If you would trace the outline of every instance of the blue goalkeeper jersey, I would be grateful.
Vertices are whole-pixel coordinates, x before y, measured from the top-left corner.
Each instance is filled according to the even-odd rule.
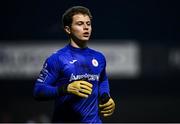
[[[110,96],[109,90],[109,86],[108,79],[106,73],[106,62],[105,57],[101,53],[91,49],[87,47],[82,49],[73,47],[69,44],[63,48],[54,53],[49,57],[45,61],[42,69],[35,83],[34,90],[34,97],[47,100],[48,99],[55,99],[55,103],[54,112],[52,120],[54,122],[70,122],[101,123],[99,112],[99,97],[104,93],[108,93]],[[58,92],[60,91],[57,89],[64,85],[66,85],[76,80],[80,80],[85,79],[93,85],[92,94],[87,97],[89,98],[82,98],[78,96],[71,94]]]

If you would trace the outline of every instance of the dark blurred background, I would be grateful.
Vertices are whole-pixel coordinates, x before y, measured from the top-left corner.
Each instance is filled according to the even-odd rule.
[[[143,0],[127,0],[123,1],[119,0],[106,1],[94,0],[50,0],[1,0],[0,5],[0,50],[0,57],[1,67],[6,61],[2,52],[4,48],[2,44],[16,45],[27,44],[40,44],[57,43],[60,41],[66,41],[67,38],[61,27],[61,16],[67,8],[76,5],[82,5],[88,7],[92,13],[93,17],[93,27],[92,40],[98,40],[102,45],[109,42],[113,45],[119,44],[123,41],[130,40],[138,45],[139,53],[138,58],[140,73],[132,78],[124,78],[119,73],[119,78],[111,76],[110,79],[111,94],[116,103],[116,110],[113,116],[105,119],[103,117],[104,122],[180,122],[180,91],[179,93],[180,81],[180,38],[179,15],[180,9],[178,0],[151,0],[147,1]],[[25,79],[23,75],[18,77],[4,75],[0,72],[0,122],[49,122],[52,113],[53,105],[53,101],[41,102],[35,101],[32,96],[32,91],[36,76],[30,76]],[[11,61],[10,57],[7,61]]]

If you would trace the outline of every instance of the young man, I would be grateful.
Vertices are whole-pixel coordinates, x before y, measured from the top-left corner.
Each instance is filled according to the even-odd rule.
[[[101,53],[91,49],[87,47],[87,43],[90,37],[92,29],[91,24],[92,17],[90,12],[87,8],[80,6],[74,6],[66,11],[63,15],[62,20],[65,31],[69,37],[69,44],[55,53],[48,57],[45,62],[38,78],[35,84],[34,89],[34,97],[37,99],[45,99],[43,100],[51,99],[55,99],[55,107],[52,122],[70,122],[101,123],[99,112],[103,117],[109,116],[113,113],[115,108],[115,104],[113,100],[110,95],[108,80],[105,69],[106,69],[106,62],[105,58]]]

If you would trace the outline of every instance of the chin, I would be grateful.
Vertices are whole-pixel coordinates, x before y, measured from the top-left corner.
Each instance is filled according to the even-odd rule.
[[[82,40],[87,41],[91,38],[88,37],[86,38],[82,38]]]
[[[90,39],[88,38],[82,38],[84,39],[80,39],[80,41],[85,42],[86,42]]]

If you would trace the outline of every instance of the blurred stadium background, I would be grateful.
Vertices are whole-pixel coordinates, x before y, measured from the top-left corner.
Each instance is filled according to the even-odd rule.
[[[118,0],[109,1],[89,0],[84,1],[62,0],[55,0],[51,1],[47,0],[1,0],[0,5],[0,59],[0,122],[49,122],[52,113],[53,105],[53,101],[42,102],[38,102],[33,99],[32,94],[33,86],[36,78],[41,68],[44,59],[54,51],[64,46],[67,42],[66,36],[61,28],[61,16],[66,9],[75,5],[82,5],[88,7],[91,11],[93,15],[93,31],[91,40],[89,44],[92,48],[97,49],[103,52],[107,59],[107,70],[110,80],[111,93],[116,103],[116,110],[113,116],[105,119],[103,118],[104,122],[180,122],[180,94],[179,90],[180,84],[180,33],[179,15],[180,9],[178,0],[154,0],[148,1],[138,0],[140,1],[128,0],[124,1]]]

